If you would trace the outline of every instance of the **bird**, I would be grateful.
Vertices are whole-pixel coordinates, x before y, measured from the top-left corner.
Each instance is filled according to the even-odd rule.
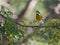
[[[36,21],[39,22],[42,20],[42,16],[41,16],[39,11],[37,9],[36,14]]]

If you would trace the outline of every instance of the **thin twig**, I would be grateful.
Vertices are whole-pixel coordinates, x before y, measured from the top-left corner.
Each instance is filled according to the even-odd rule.
[[[60,25],[52,26],[43,26],[41,24],[37,26],[33,26],[27,25],[23,25],[17,22],[14,22],[18,25],[23,27],[48,27],[46,28],[51,27],[56,27],[60,26]],[[7,17],[6,17],[1,14],[0,15],[1,16],[5,19],[7,19]],[[40,26],[40,25],[41,25],[41,26]]]

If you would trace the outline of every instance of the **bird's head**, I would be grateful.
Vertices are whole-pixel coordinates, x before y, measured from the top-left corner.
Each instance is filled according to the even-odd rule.
[[[40,15],[40,13],[37,9],[36,14]]]

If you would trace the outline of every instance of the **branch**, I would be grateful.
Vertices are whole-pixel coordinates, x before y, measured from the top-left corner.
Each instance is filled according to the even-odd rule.
[[[23,27],[40,27],[38,28],[44,27],[48,27],[46,28],[51,27],[56,27],[60,25],[52,26],[42,26],[42,24],[41,24],[37,26],[28,26],[30,25],[26,26],[28,25],[23,25],[15,21],[16,24]],[[0,15],[1,16],[3,17],[1,18],[7,19],[7,17],[6,17],[1,14]],[[45,18],[43,21],[45,21],[47,19]]]
[[[29,0],[29,1],[24,9],[19,13],[16,21],[18,21],[22,18],[25,17],[26,19],[26,17],[30,15],[31,16],[30,14],[34,8],[35,6],[38,2],[38,0]],[[29,18],[30,17],[28,17],[28,18]]]
[[[31,1],[32,0],[29,0],[28,4],[26,6],[22,11],[22,12],[18,14],[18,18],[17,18],[15,23],[18,25],[22,26],[23,27],[40,27],[38,28],[44,27],[48,27],[46,28],[51,27],[55,27],[53,28],[58,27],[58,25],[56,26],[42,26],[42,22],[40,25],[36,26],[29,26],[23,25],[17,22],[24,16],[24,15],[27,10],[29,5]],[[47,17],[43,19],[43,22],[47,22],[46,21],[53,18],[52,15],[55,14],[53,10],[50,14],[49,13]],[[5,19],[7,18],[1,14],[0,15]],[[19,43],[21,43],[25,42],[25,38],[26,39],[25,37],[22,42]],[[58,15],[59,19],[60,19],[60,17]],[[30,32],[29,36],[31,34]],[[28,36],[27,35],[27,37],[28,37]]]
[[[46,16],[47,17],[43,19],[44,24],[47,20],[52,19],[50,20],[54,19],[55,15],[57,18],[58,19],[60,19],[60,14],[56,14],[54,9],[52,9],[52,11]]]
[[[15,23],[18,25],[24,27],[40,27],[38,28],[44,27],[48,27],[46,28],[51,27],[55,27],[53,28],[58,27],[58,25],[56,26],[42,26],[42,24],[41,24],[38,26],[26,26],[21,24],[17,22]],[[21,44],[25,42],[26,42],[26,38],[30,36],[29,35],[32,33],[29,34],[25,37],[24,37],[21,42],[19,39],[19,44]],[[0,15],[1,16],[5,19],[8,19],[6,17],[1,14]],[[46,19],[47,18],[43,19],[46,20]],[[60,28],[59,27],[59,29],[60,29]],[[33,30],[33,32],[34,32],[34,31]]]
[[[19,17],[15,20],[18,21],[24,16],[24,14],[26,11],[31,1],[32,0],[29,0],[29,1],[24,9],[19,13],[17,17]]]

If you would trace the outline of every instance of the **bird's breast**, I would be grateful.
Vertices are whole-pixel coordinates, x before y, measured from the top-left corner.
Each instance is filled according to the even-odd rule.
[[[42,19],[42,16],[38,15],[36,15],[36,20],[39,21]]]

